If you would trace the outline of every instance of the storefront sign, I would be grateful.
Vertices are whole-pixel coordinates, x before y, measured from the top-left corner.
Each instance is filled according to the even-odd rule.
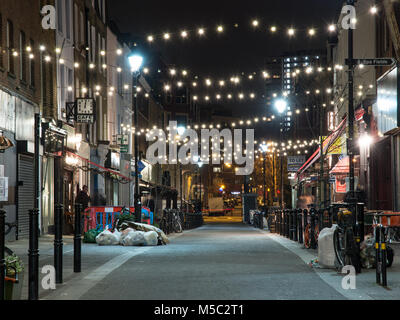
[[[335,190],[336,193],[346,193],[346,180],[343,178],[336,177]]]
[[[339,136],[335,141],[329,148],[328,151],[328,155],[339,154],[345,154],[346,152],[346,144],[345,142],[346,140],[344,136]]]
[[[8,200],[8,177],[0,177],[0,202],[7,202]]]
[[[306,157],[304,156],[288,156],[287,159],[287,168],[288,172],[297,172],[302,166],[305,162],[306,161]]]

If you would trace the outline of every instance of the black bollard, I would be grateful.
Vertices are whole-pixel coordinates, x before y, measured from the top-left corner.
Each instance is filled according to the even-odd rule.
[[[303,218],[303,211],[302,209],[298,209],[298,241],[301,245],[303,242],[303,226],[302,228],[303,221],[302,216]]]
[[[375,231],[375,242],[376,258],[376,262],[375,260],[376,266],[376,283],[379,284],[381,283],[381,262],[380,247],[381,243],[380,238],[381,234],[380,229],[381,228],[380,225],[377,225]]]
[[[63,282],[63,274],[62,276],[63,268],[63,241],[62,237],[63,229],[63,204],[55,204],[55,212],[54,219],[55,229],[54,252],[54,264],[56,275],[56,283],[59,284]]]
[[[293,240],[297,242],[298,240],[298,218],[297,211],[295,208],[293,211]]]
[[[5,277],[6,273],[5,264],[5,222],[6,212],[2,209],[0,209],[0,301],[3,301],[5,298]]]
[[[29,283],[28,300],[39,300],[39,260],[38,237],[39,225],[38,223],[39,209],[34,209],[29,211],[29,248],[28,252],[29,260]]]
[[[74,272],[77,273],[81,272],[81,215],[82,205],[76,202],[75,207],[75,220],[74,241]]]
[[[288,235],[288,236],[290,240],[293,240],[293,232],[292,234],[293,226],[293,220],[292,211],[288,211],[288,221],[289,219],[288,227],[289,225],[288,232],[289,230]]]

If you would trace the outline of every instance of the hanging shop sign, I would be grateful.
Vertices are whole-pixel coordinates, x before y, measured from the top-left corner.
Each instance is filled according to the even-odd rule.
[[[75,102],[66,102],[66,119],[68,123],[72,124],[73,122],[80,123],[94,123],[95,121],[96,107],[94,98],[77,98]]]
[[[127,134],[118,134],[117,137],[117,144],[120,148],[120,153],[128,153],[129,145],[129,135]]]
[[[302,156],[288,156],[287,159],[287,168],[288,172],[297,172],[302,166],[305,162],[306,161],[306,157],[304,155]]]
[[[114,152],[110,150],[106,157],[105,164],[105,168],[111,169],[119,171],[120,169],[120,154],[116,152]]]
[[[50,122],[42,124],[42,139],[44,139],[43,143],[44,147],[44,153],[51,154],[55,156],[63,156],[64,147],[67,135],[67,131],[54,125]]]

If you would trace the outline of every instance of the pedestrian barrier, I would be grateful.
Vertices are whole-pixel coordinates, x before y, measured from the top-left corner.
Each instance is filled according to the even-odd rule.
[[[93,229],[101,228],[105,229],[107,226],[110,230],[112,228],[116,218],[120,215],[123,208],[125,207],[119,206],[115,207],[111,206],[110,207],[90,207],[84,210],[84,215],[85,219],[84,226],[84,232]],[[149,208],[142,206],[142,223],[152,225],[153,223],[153,212],[151,212]],[[129,210],[132,215],[136,212],[134,207],[130,207]]]

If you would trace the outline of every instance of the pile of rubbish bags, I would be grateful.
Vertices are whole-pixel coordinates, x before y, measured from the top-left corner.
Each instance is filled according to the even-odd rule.
[[[151,246],[164,245],[169,243],[168,239],[164,232],[160,229],[150,225],[137,223],[128,221],[123,223],[122,223],[120,227],[115,229],[114,231],[107,229],[101,232],[96,236],[95,240],[98,245],[112,245],[135,246]]]

